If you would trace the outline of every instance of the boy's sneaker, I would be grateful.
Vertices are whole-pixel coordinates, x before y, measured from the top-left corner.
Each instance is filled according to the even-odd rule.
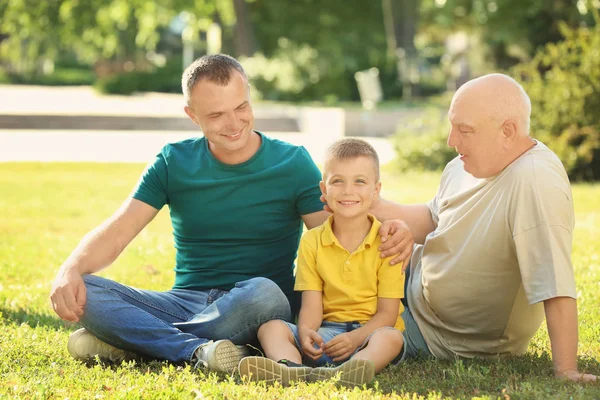
[[[220,372],[231,373],[237,366],[241,359],[249,354],[249,349],[245,346],[237,346],[229,340],[220,340],[216,341],[210,341],[200,346],[195,353],[195,368],[206,368],[211,370]]]
[[[340,377],[338,384],[349,387],[360,386],[368,383],[374,378],[375,372],[375,367],[373,362],[369,360],[359,359],[351,359],[336,367],[321,367],[315,368],[311,371],[309,379],[312,382],[326,380],[336,376],[340,372]]]
[[[96,356],[103,360],[118,363],[124,360],[131,360],[138,357],[135,353],[122,350],[100,340],[84,328],[81,328],[70,335],[67,346],[68,351],[73,358],[77,360],[85,361]]]
[[[246,377],[249,381],[263,381],[270,385],[275,382],[279,382],[283,386],[289,386],[291,382],[307,381],[312,368],[286,360],[281,360],[277,362],[268,358],[262,357],[246,357],[241,360],[238,368],[241,377]]]

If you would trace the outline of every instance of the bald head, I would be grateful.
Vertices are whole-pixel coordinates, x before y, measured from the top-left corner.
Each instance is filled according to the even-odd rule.
[[[529,125],[531,110],[530,100],[524,90],[514,79],[502,74],[490,74],[470,81],[461,87],[454,96],[448,114],[451,127],[448,139],[448,145],[455,148],[463,162],[465,171],[478,178],[488,178],[497,174],[535,144],[529,134]]]
[[[453,97],[452,104],[456,102],[463,102],[472,112],[470,113],[480,119],[486,118],[499,123],[502,123],[507,120],[511,120],[515,122],[519,134],[528,135],[529,131],[531,110],[531,103],[529,97],[521,85],[512,78],[503,74],[495,73],[486,75],[472,80],[460,87]]]

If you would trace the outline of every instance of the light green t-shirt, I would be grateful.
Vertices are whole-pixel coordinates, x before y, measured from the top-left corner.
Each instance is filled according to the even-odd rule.
[[[166,145],[146,169],[132,196],[160,210],[165,204],[169,206],[176,250],[175,281],[174,288],[201,290],[215,288],[230,290],[237,282],[256,277],[266,277],[276,282],[291,300],[293,296],[293,266],[303,226],[301,216],[322,210],[319,186],[321,173],[305,149],[261,134],[261,147],[251,159],[241,164],[231,165],[221,163],[209,152],[206,138],[194,138]]]
[[[462,161],[457,158],[450,162],[444,171],[438,193],[432,201],[428,204],[436,229],[428,235],[423,246],[417,246],[411,261],[411,272],[407,289],[409,306],[432,354],[439,358],[486,356],[501,354],[519,354],[525,352],[531,339],[542,323],[544,316],[543,301],[558,296],[576,297],[573,269],[570,257],[574,224],[572,196],[567,175],[557,156],[539,141],[533,148],[522,155],[496,176],[488,179],[476,179],[464,170]]]

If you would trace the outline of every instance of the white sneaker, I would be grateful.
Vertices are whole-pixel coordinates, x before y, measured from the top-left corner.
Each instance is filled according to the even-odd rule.
[[[196,361],[195,368],[206,368],[214,371],[230,373],[235,369],[241,360],[249,354],[249,352],[246,346],[237,346],[228,340],[220,340],[216,341],[210,341],[200,346],[195,353]]]
[[[315,368],[310,372],[309,381],[313,382],[317,381],[328,380],[340,374],[338,384],[349,387],[360,386],[368,383],[373,380],[375,373],[375,367],[373,361],[362,359],[351,359],[336,367],[321,367]]]
[[[113,362],[120,362],[124,360],[129,360],[134,359],[138,356],[135,353],[122,350],[104,342],[95,337],[92,333],[88,332],[85,328],[81,328],[70,335],[67,347],[70,354],[74,359],[84,361],[97,356],[101,359]]]

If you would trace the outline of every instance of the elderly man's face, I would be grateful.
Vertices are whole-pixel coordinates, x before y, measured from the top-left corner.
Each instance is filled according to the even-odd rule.
[[[496,175],[505,168],[503,155],[504,151],[502,129],[502,122],[492,119],[487,105],[471,93],[462,93],[454,96],[448,115],[451,124],[451,128],[447,142],[449,147],[454,147],[459,154],[464,166],[465,171],[477,178],[488,178]]]

